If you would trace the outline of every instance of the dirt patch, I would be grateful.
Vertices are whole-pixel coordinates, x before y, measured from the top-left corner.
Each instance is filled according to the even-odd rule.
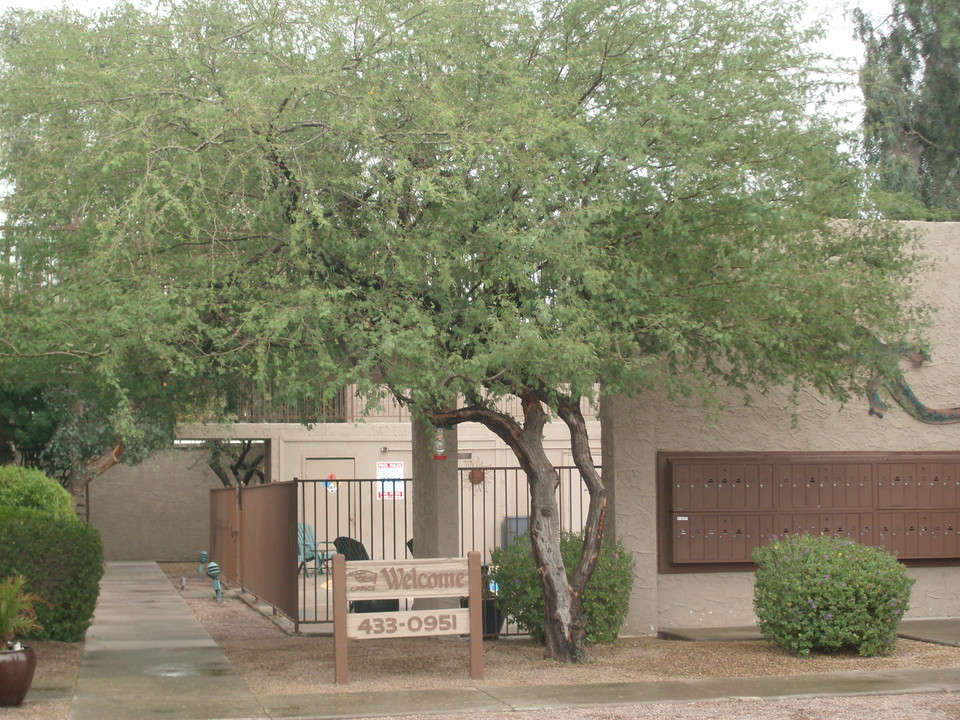
[[[534,684],[598,683],[693,678],[738,677],[872,671],[909,668],[960,667],[960,648],[900,639],[889,657],[865,658],[846,653],[796,658],[766,642],[688,642],[646,638],[624,638],[610,645],[588,647],[582,664],[566,665],[543,659],[541,648],[525,638],[511,638],[485,642],[485,678],[481,681],[470,680],[467,642],[455,636],[354,641],[349,644],[351,683],[346,687],[333,684],[333,638],[289,635],[242,600],[228,596],[220,606],[213,601],[209,584],[196,579],[195,565],[170,565],[163,567],[176,586],[181,576],[194,575],[181,594],[254,694],[265,695],[414,689],[469,686],[474,687]]]
[[[47,688],[61,688],[72,693],[75,686],[83,650],[83,643],[69,643],[50,641],[30,641],[30,645],[37,654],[37,666],[34,677],[33,686],[41,686]]]

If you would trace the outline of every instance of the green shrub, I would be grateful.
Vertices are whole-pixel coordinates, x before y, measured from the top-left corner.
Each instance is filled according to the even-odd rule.
[[[38,470],[8,465],[0,467],[0,506],[5,507],[22,508],[46,512],[64,520],[76,520],[71,494],[55,480]]]
[[[0,507],[0,578],[22,574],[27,580],[26,589],[46,601],[36,607],[37,619],[43,629],[32,637],[69,642],[81,641],[92,617],[99,591],[99,582],[103,572],[103,549],[100,536],[96,529],[76,520],[65,521],[48,514],[33,510]]]
[[[897,627],[908,608],[911,587],[914,581],[893,555],[880,548],[863,546],[845,537],[799,535],[785,539],[776,539],[752,553],[757,567],[754,594],[754,605],[763,637],[797,656],[808,656],[811,650],[834,652],[843,649],[857,649],[862,657],[888,654],[896,639]]]
[[[633,577],[633,558],[621,544],[604,539],[593,575],[586,587],[583,598],[583,607],[585,619],[585,642],[589,644],[611,642],[616,639],[627,612]],[[538,642],[544,642],[544,620],[543,597],[538,574],[534,563],[529,535],[525,534],[517,537],[510,546],[492,550],[490,577],[498,586],[498,604],[504,614],[514,620],[520,628]],[[568,574],[577,563],[583,544],[583,532],[574,534],[564,533],[561,538],[561,555]]]

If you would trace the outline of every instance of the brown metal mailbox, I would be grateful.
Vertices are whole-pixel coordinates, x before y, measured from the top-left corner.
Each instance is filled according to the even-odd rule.
[[[772,536],[787,536],[802,533],[838,535],[869,545],[880,545],[896,553],[902,559],[960,559],[960,456],[956,453],[865,453],[852,457],[843,453],[756,453],[752,454],[662,453],[660,489],[668,498],[660,504],[670,527],[663,546],[667,555],[661,554],[661,568],[669,572],[669,563],[678,565],[750,563],[752,552]]]
[[[917,507],[919,483],[918,466],[914,464],[894,463],[886,463],[879,466],[877,475],[878,503],[881,507]]]
[[[823,508],[827,509],[868,508],[873,506],[873,493],[872,470],[869,465],[832,463],[828,464],[815,464],[783,465],[778,467],[777,500],[776,509],[796,508],[801,509]]]
[[[768,463],[704,464],[677,463],[673,472],[673,508],[677,511],[690,511],[727,509],[736,511],[774,509],[773,477],[773,465]]]
[[[772,513],[763,514],[729,515],[721,513],[676,513],[673,518],[674,562],[750,562],[753,550],[765,543],[774,535],[774,517]]]
[[[918,474],[917,507],[941,508],[946,507],[956,507],[958,503],[957,483],[958,473],[958,465],[946,463],[929,463],[919,465]]]
[[[859,463],[845,464],[832,463],[820,465],[820,488],[819,497],[820,507],[840,509],[847,508],[873,508],[873,475],[871,465]]]
[[[826,534],[842,537],[847,537],[864,544],[874,544],[873,512],[857,513],[840,513],[824,514],[777,514],[778,530],[780,535],[812,534],[813,535]]]
[[[878,543],[886,549],[897,554],[900,559],[932,559],[957,557],[960,553],[960,538],[958,538],[958,521],[960,513],[953,511],[922,511],[918,512],[883,512],[878,514],[879,530]]]
[[[883,509],[894,508],[942,508],[957,507],[960,496],[958,492],[958,480],[960,465],[953,463],[879,463],[877,470],[878,507]]]

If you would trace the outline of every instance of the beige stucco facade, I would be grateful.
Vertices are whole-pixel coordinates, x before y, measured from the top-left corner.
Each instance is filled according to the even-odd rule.
[[[209,543],[209,490],[222,485],[206,464],[204,451],[184,444],[135,466],[118,465],[90,483],[89,522],[101,531],[108,560],[193,560]],[[299,424],[250,423],[225,426],[203,425],[181,427],[177,434],[184,441],[208,439],[253,439],[269,441],[270,478],[274,481],[289,481],[295,478],[321,480],[333,473],[339,480],[376,478],[378,461],[403,462],[404,477],[414,477],[412,430],[409,418],[387,422],[331,423],[309,427]],[[449,463],[454,466],[517,467],[517,463],[511,451],[493,433],[474,423],[457,427],[458,446]],[[550,423],[545,430],[544,442],[549,458],[558,465],[572,465],[568,433],[563,423]],[[447,536],[459,527],[457,492],[465,490],[459,485],[435,497],[425,494],[424,514],[435,510],[447,513]],[[595,456],[600,457],[600,422],[595,420],[588,423]]]
[[[803,394],[795,407],[788,391],[777,391],[746,406],[732,395],[723,414],[710,418],[697,406],[682,406],[651,393],[635,399],[612,398],[604,401],[602,464],[610,494],[608,526],[635,555],[637,570],[625,634],[651,634],[664,627],[747,624],[755,621],[752,610],[752,572],[664,574],[657,570],[657,452],[749,452],[960,451],[960,424],[938,426],[920,423],[895,406],[881,420],[869,415],[866,397],[843,406],[813,393]],[[209,538],[208,490],[220,485],[197,451],[183,448],[156,456],[138,467],[117,466],[91,485],[90,520],[103,534],[108,559],[192,560]],[[180,428],[181,439],[226,438],[264,439],[270,442],[270,477],[275,480],[326,478],[331,471],[341,478],[374,478],[378,461],[403,461],[406,477],[414,473],[411,424],[407,418],[385,422],[336,423],[305,426],[262,423]],[[905,369],[916,395],[932,408],[960,405],[960,224],[914,224],[923,237],[923,249],[929,260],[918,284],[922,298],[938,310],[931,330],[932,360],[919,369]],[[909,617],[938,617],[959,615],[960,565],[910,568],[916,580]],[[514,456],[493,434],[479,426],[469,424],[458,427],[458,466],[515,467]],[[555,423],[548,426],[544,441],[554,463],[572,465],[566,428]],[[589,423],[595,456],[600,458],[600,422]],[[439,494],[431,511],[457,513]]]
[[[658,452],[847,451],[960,451],[960,424],[932,425],[918,422],[894,405],[882,420],[868,415],[867,398],[853,400],[845,407],[811,392],[802,396],[794,412],[789,392],[782,391],[755,398],[749,407],[732,395],[724,412],[711,421],[699,407],[684,407],[651,393],[634,400],[616,399],[603,404],[603,461],[605,478],[611,488],[614,531],[637,557],[636,579],[625,633],[649,634],[665,627],[734,625],[756,622],[752,610],[752,572],[675,574],[659,574],[657,562],[656,468]],[[929,260],[919,283],[920,296],[937,309],[935,325],[928,334],[932,344],[932,360],[919,369],[907,369],[908,380],[919,398],[930,407],[960,406],[960,223],[914,224],[923,236],[923,249]],[[960,566],[913,568],[909,572],[916,578],[909,617],[960,616]]]

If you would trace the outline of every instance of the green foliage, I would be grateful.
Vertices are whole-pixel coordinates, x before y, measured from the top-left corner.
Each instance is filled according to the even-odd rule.
[[[103,572],[103,550],[99,532],[84,523],[59,520],[48,514],[29,510],[0,507],[0,577],[23,575],[27,580],[27,588],[46,601],[35,608],[42,630],[34,632],[33,637],[68,642],[81,641],[92,618],[99,591],[99,582]]]
[[[40,455],[38,466],[72,487],[82,487],[88,464],[120,443],[124,462],[133,465],[145,459],[154,451],[169,447],[172,440],[176,417],[174,409],[169,405],[140,399],[125,417],[118,416],[112,404],[103,396],[84,397],[77,392],[62,387],[46,389],[45,396],[47,405],[56,415],[57,423],[53,432],[47,440]]]
[[[509,546],[494,548],[491,553],[490,578],[498,588],[497,603],[503,614],[517,623],[521,630],[530,633],[535,640],[542,642],[544,638],[544,605],[539,573],[533,559],[529,536],[525,533],[515,538]]]
[[[587,644],[615,642],[626,615],[633,581],[633,560],[631,554],[617,541],[604,540],[594,571],[583,593],[583,609]],[[504,614],[516,621],[519,627],[540,643],[544,640],[544,605],[539,573],[534,563],[529,534],[523,534],[507,547],[495,548],[491,554],[490,578],[499,585],[497,602]],[[560,544],[564,567],[575,568],[583,546],[583,533],[563,533]]]
[[[154,451],[170,446],[176,419],[176,406],[137,393],[120,401],[114,389],[98,388],[86,378],[74,378],[72,382],[62,378],[56,382],[38,385],[10,381],[9,386],[0,385],[0,446],[7,444],[13,446],[4,448],[8,462],[13,459],[10,450],[16,450],[21,464],[42,470],[70,488],[79,489],[92,477],[87,465],[118,445],[123,447],[122,459],[129,464],[137,464]],[[126,413],[117,411],[117,403],[131,402]]]
[[[525,2],[212,3],[193,0],[147,12],[127,3],[95,20],[64,11],[8,14],[0,35],[0,177],[8,182],[4,255],[18,260],[0,267],[5,287],[0,322],[9,366],[42,361],[61,373],[91,376],[114,427],[135,434],[134,412],[150,404],[198,403],[243,376],[276,391],[276,401],[312,400],[354,381],[368,397],[385,387],[419,412],[465,402],[490,409],[499,397],[531,390],[555,411],[559,397],[592,395],[599,379],[610,392],[637,392],[660,382],[675,391],[713,396],[718,379],[737,388],[811,384],[842,399],[861,389],[871,354],[865,336],[894,339],[914,325],[905,278],[913,265],[902,236],[871,226],[846,231],[830,220],[859,215],[862,178],[840,151],[835,121],[809,112],[819,88],[817,59],[803,46],[814,34],[797,28],[799,5],[735,0],[713,3],[561,1],[545,13]]]
[[[0,471],[0,507],[21,508],[39,511],[53,515],[59,520],[68,521],[77,520],[71,495],[56,481],[38,470],[12,466],[1,466]]]
[[[891,14],[876,28],[871,18],[861,11],[855,12],[858,34],[867,49],[860,80],[866,106],[863,127],[866,158],[876,166],[878,178],[875,194],[879,207],[888,217],[901,219],[960,220],[960,8],[954,0],[891,0]]]
[[[571,409],[598,391],[634,394],[657,386],[712,401],[724,385],[739,390],[812,386],[840,401],[861,393],[878,354],[878,344],[913,336],[918,317],[907,280],[915,264],[906,235],[883,225],[833,223],[863,214],[863,178],[832,118],[813,112],[827,90],[818,57],[806,45],[818,33],[799,27],[800,1],[557,0],[544,6],[519,0],[492,3],[452,0],[310,0],[287,2],[181,0],[148,11],[126,2],[94,19],[68,11],[10,11],[0,26],[0,179],[6,188],[0,270],[0,374],[85,381],[81,398],[94,400],[119,437],[138,439],[137,413],[156,409],[167,422],[188,408],[215,406],[243,381],[274,391],[272,401],[321,405],[348,384],[369,400],[385,392],[436,424],[482,421],[513,447],[523,465],[543,468],[541,424],[547,413],[564,416],[579,447],[590,446]],[[559,596],[568,592],[555,547],[538,554]],[[497,402],[509,395],[523,398],[524,427]],[[546,494],[539,493],[531,514],[553,517]],[[546,469],[530,485],[543,488],[554,476]]]
[[[42,629],[36,619],[36,605],[42,602],[40,597],[22,590],[27,580],[22,576],[13,576],[5,580],[0,580],[0,650],[5,649],[8,643],[14,640],[16,636],[32,631],[38,631]]]
[[[0,382],[0,463],[9,463],[14,461],[13,449],[20,455],[22,465],[36,467],[44,447],[54,431],[56,424],[56,417],[44,401],[42,387],[24,387],[20,382],[7,386]]]
[[[914,581],[894,556],[880,548],[863,546],[849,539],[826,536],[801,535],[773,541],[755,551],[753,557],[757,566],[754,597],[754,606],[763,636],[793,654],[806,657],[812,650],[834,652],[844,649],[857,649],[862,656],[886,655],[895,643],[898,625],[909,607],[910,590]]]

